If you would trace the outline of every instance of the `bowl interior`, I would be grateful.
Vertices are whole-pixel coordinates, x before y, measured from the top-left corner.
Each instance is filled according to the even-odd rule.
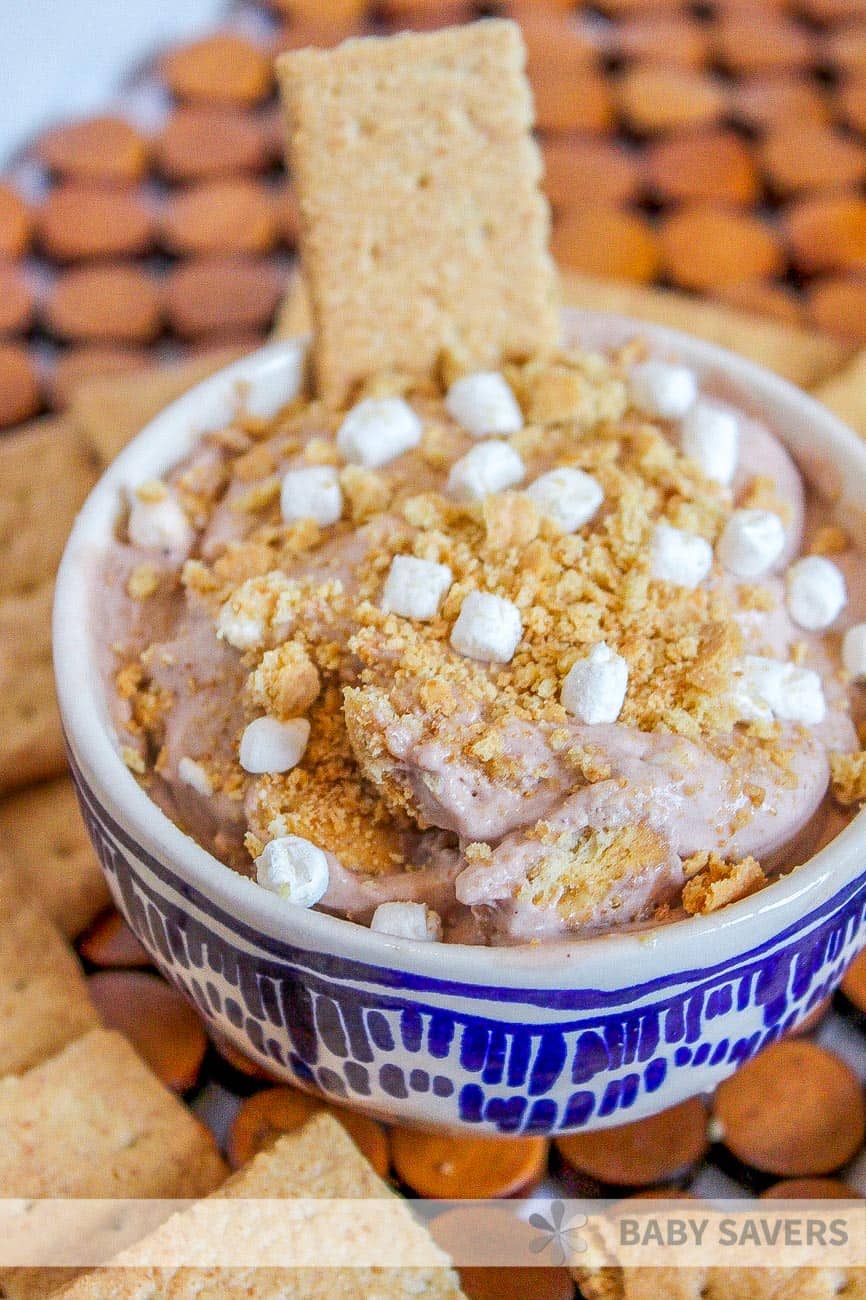
[[[174,825],[149,798],[119,757],[97,663],[101,654],[92,597],[103,549],[115,526],[125,489],[162,474],[183,458],[201,434],[229,422],[242,392],[253,402],[275,392],[302,372],[305,343],[287,342],[268,345],[200,384],[157,416],[109,467],[87,500],[69,540],[58,577],[54,621],[55,667],[62,715],[75,761],[117,822],[184,881],[263,934],[304,948],[430,976],[443,976],[441,948],[390,938],[348,921],[292,907],[220,863]],[[598,989],[615,989],[633,977],[694,968],[697,953],[714,963],[726,960],[766,935],[778,933],[861,874],[866,864],[866,815],[864,811],[829,845],[806,864],[762,892],[711,915],[689,919],[671,926],[540,945],[490,949],[449,944],[446,975],[456,981],[557,988],[591,980]],[[656,354],[679,358],[694,368],[706,390],[726,397],[769,424],[785,442],[812,483],[834,503],[835,513],[863,548],[866,543],[866,446],[828,411],[795,387],[744,359],[678,332],[620,317],[572,310],[564,314],[566,334],[592,348],[616,344],[638,336],[648,338]]]

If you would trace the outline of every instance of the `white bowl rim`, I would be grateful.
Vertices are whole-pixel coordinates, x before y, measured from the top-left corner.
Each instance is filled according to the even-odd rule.
[[[235,401],[238,388],[297,360],[306,340],[270,343],[204,380],[153,418],[103,473],[80,511],[67,544],[57,578],[52,637],[58,698],[70,747],[82,771],[120,825],[188,885],[193,886],[229,914],[277,942],[433,980],[513,988],[591,987],[608,990],[731,960],[778,935],[854,881],[866,866],[866,810],[862,811],[819,853],[765,890],[710,915],[683,919],[665,926],[542,943],[499,947],[451,944],[444,946],[393,938],[359,924],[313,910],[296,909],[220,862],[180,829],[153,802],[123,762],[109,732],[101,678],[92,665],[90,618],[93,563],[116,520],[122,489],[175,465],[204,430],[225,421],[224,408]],[[722,377],[758,399],[759,408],[774,406],[808,426],[810,434],[866,484],[866,447],[848,427],[810,396],[755,363],[703,340],[643,320],[566,308],[563,319],[573,327],[596,327],[650,340],[653,345]]]

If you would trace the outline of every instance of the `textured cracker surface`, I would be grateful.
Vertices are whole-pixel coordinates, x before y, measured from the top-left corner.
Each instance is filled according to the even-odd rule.
[[[64,777],[11,794],[0,802],[0,846],[13,861],[23,883],[44,909],[55,924],[69,938],[75,937],[110,903],[109,891],[79,812],[71,780]]]
[[[558,337],[554,270],[547,249],[549,210],[538,189],[540,158],[530,134],[532,108],[519,30],[511,23],[493,20],[431,34],[402,34],[385,43],[375,39],[351,41],[328,53],[307,49],[285,54],[276,63],[286,111],[289,158],[301,208],[301,248],[317,333],[315,363],[318,388],[328,402],[340,405],[361,378],[377,371],[432,372],[443,347],[457,349],[477,368],[547,349]]]
[[[244,1297],[254,1300],[311,1300],[315,1297],[360,1300],[394,1300],[412,1295],[434,1300],[461,1300],[455,1273],[445,1266],[409,1270],[323,1267],[319,1269],[251,1268],[106,1268],[82,1278],[63,1293],[65,1300],[139,1300],[159,1296],[182,1300],[205,1296]],[[390,1248],[441,1257],[431,1241],[371,1169],[337,1121],[325,1114],[312,1118],[300,1131],[286,1136],[236,1174],[215,1195],[219,1198],[289,1198],[385,1199],[388,1208],[399,1217],[400,1242],[390,1241]],[[207,1205],[200,1204],[162,1225],[144,1244],[144,1252],[190,1249],[208,1251]],[[261,1250],[268,1250],[268,1228],[263,1222],[259,1230],[253,1223],[246,1238],[237,1242],[238,1249],[256,1252],[261,1234]],[[135,1246],[117,1260],[130,1261],[136,1257]],[[328,1242],[322,1242],[323,1258],[327,1258]]]

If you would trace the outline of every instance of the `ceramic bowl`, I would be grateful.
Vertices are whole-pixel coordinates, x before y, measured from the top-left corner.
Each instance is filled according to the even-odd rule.
[[[69,539],[57,586],[53,636],[58,692],[81,809],[117,905],[163,974],[191,999],[209,1026],[275,1075],[387,1120],[469,1133],[555,1134],[622,1124],[711,1089],[761,1048],[796,1027],[838,983],[847,963],[866,938],[866,812],[806,864],[757,895],[712,914],[653,929],[556,944],[495,949],[403,941],[315,911],[296,909],[228,869],[177,828],[151,801],[118,756],[96,660],[100,630],[92,614],[100,554],[118,518],[123,487],[161,475],[182,457],[199,434],[230,419],[241,384],[252,407],[267,415],[297,386],[302,346],[280,342],[267,346],[204,382],[160,414],[115,461],[92,492]],[[698,372],[706,389],[724,393],[775,428],[812,479],[837,502],[837,514],[865,541],[866,447],[825,409],[787,383],[741,358],[689,337],[621,318],[569,312],[566,330],[592,345],[644,334],[661,354],[680,357]]]

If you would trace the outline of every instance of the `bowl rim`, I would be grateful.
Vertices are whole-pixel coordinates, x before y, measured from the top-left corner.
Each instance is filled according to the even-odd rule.
[[[101,677],[94,664],[91,610],[94,568],[116,518],[124,490],[177,464],[203,433],[229,421],[241,389],[300,365],[308,340],[271,342],[199,383],[151,419],[102,474],[79,512],[65,549],[57,577],[53,618],[53,647],[58,700],[68,744],[79,770],[129,836],[171,869],[181,883],[197,889],[221,909],[271,939],[302,949],[337,955],[374,967],[402,970],[425,978],[521,988],[570,986],[576,976],[606,991],[657,977],[735,958],[802,921],[866,871],[866,809],[860,812],[825,848],[767,889],[708,915],[688,918],[666,925],[579,938],[493,947],[449,943],[444,971],[441,946],[383,935],[361,924],[318,911],[294,908],[219,861],[169,819],[129,772],[113,740]],[[830,411],[796,386],[749,360],[703,340],[648,322],[610,313],[564,309],[564,322],[576,329],[596,327],[626,337],[646,337],[653,346],[723,378],[757,401],[756,411],[772,408],[801,426],[831,454],[835,473],[845,465],[839,491],[844,493],[852,473],[866,488],[866,445]],[[697,958],[712,935],[712,958]]]

